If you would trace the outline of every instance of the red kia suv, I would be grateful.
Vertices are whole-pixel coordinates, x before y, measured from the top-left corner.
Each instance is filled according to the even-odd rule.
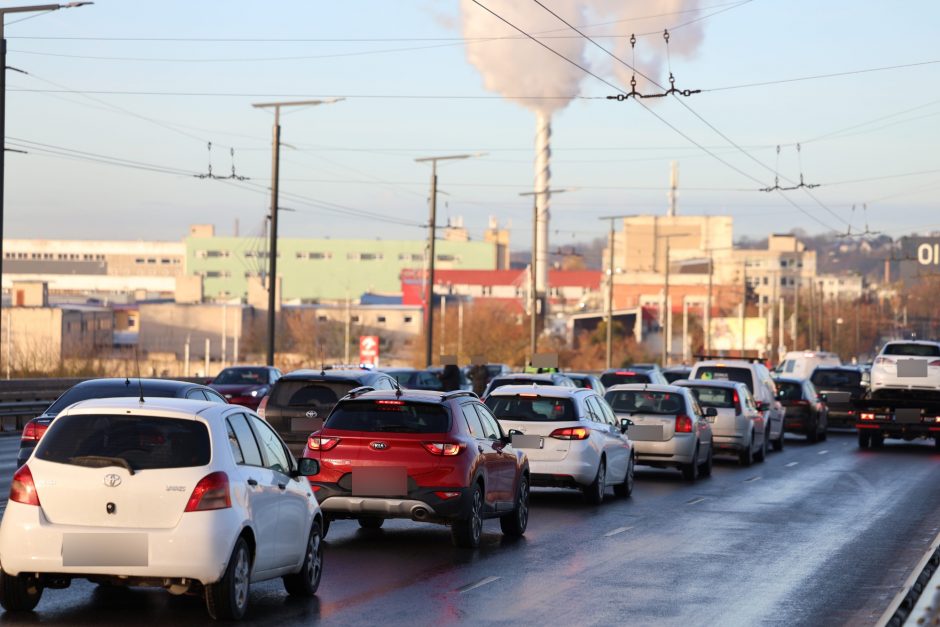
[[[520,537],[527,527],[529,503],[529,466],[525,453],[510,446],[511,434],[505,435],[493,414],[473,393],[462,391],[444,392],[396,389],[352,392],[338,402],[320,431],[310,435],[303,456],[320,461],[320,473],[308,477],[327,520],[356,519],[363,528],[378,529],[388,517],[451,525],[454,544],[472,549],[480,545],[483,519],[499,517],[503,534]]]

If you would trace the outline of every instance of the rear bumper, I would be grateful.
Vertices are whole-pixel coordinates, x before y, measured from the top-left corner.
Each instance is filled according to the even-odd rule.
[[[909,440],[920,438],[940,438],[940,423],[921,423],[905,424],[869,421],[858,421],[855,425],[859,432],[868,432],[874,434],[880,434],[888,438],[904,439]]]
[[[731,451],[738,452],[745,449],[747,445],[747,443],[744,435],[723,435],[713,434],[713,446],[716,452],[723,451]]]
[[[336,484],[311,482],[322,511],[333,519],[352,518],[371,516],[386,518],[399,518],[423,521],[450,521],[466,516],[470,509],[470,494],[468,488],[443,487],[421,488],[410,492],[407,496],[393,497],[359,496],[341,488]],[[458,495],[450,498],[443,498],[435,492],[458,493]]]
[[[669,440],[664,442],[644,441],[634,440],[634,447],[637,464],[668,467],[688,464],[694,459],[695,441],[693,434],[676,434]]]
[[[221,510],[184,514],[173,529],[150,529],[93,527],[52,524],[45,518],[40,507],[8,502],[0,528],[0,567],[8,574],[15,575],[20,573],[61,574],[71,576],[119,576],[148,579],[161,578],[188,578],[207,584],[216,582],[221,578],[242,525],[233,508]],[[63,541],[65,534],[142,534],[147,536],[146,565],[90,565],[93,561],[77,566],[64,566]],[[101,557],[97,561],[108,562],[107,558]]]
[[[573,459],[570,454],[567,459],[559,461],[545,461],[529,460],[531,476],[530,482],[533,487],[579,487],[592,484],[597,474],[598,466],[598,460],[591,461],[584,459]]]

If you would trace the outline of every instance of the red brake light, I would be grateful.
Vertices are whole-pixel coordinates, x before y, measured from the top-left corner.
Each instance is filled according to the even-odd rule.
[[[11,483],[9,500],[23,504],[35,506],[40,506],[40,502],[31,473],[27,465],[24,465],[15,472]]]
[[[442,442],[422,442],[422,445],[427,451],[433,455],[442,456],[454,456],[459,454],[463,448],[463,445],[458,443]]]
[[[677,415],[675,419],[675,432],[680,433],[691,433],[693,425],[692,419],[687,415]]]
[[[447,500],[458,497],[462,494],[458,491],[435,491],[434,494],[439,498],[443,500]]]
[[[733,392],[733,404],[738,405],[740,401],[739,395],[736,389]]]
[[[633,371],[617,371],[616,373],[617,375],[634,376],[636,373]]]
[[[549,437],[562,440],[586,440],[590,435],[589,429],[582,427],[569,427],[565,428],[556,429],[551,433]]]
[[[802,406],[807,406],[810,404],[808,400],[802,399],[797,400],[793,401],[793,405]]]
[[[206,476],[196,485],[185,507],[185,512],[204,511],[231,508],[231,501],[228,476],[224,471],[217,471]]]
[[[860,419],[863,420],[874,420],[876,414],[864,412],[860,414]]]
[[[25,425],[21,438],[22,441],[31,441],[38,442],[48,429],[49,424],[38,423],[32,420]]]
[[[405,402],[400,400],[377,400],[375,404],[382,405],[396,405],[400,406],[405,404]]]
[[[269,400],[269,395],[265,395],[260,402],[257,409],[257,414],[264,419],[265,415],[266,406]]]
[[[311,435],[308,439],[307,446],[310,450],[319,451],[328,451],[334,448],[339,442],[341,438],[335,437],[323,437],[316,435]]]
[[[585,388],[588,389],[593,389],[593,388],[590,382],[586,382],[584,385]]]

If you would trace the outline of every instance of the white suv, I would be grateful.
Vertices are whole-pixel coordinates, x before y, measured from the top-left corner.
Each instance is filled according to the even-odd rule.
[[[0,603],[8,611],[31,610],[38,604],[44,588],[66,587],[74,576],[105,584],[165,587],[171,594],[203,591],[211,617],[240,619],[247,609],[250,583],[280,577],[291,595],[312,596],[318,588],[322,570],[322,515],[306,476],[318,472],[316,460],[295,461],[275,431],[250,410],[240,406],[169,398],[115,398],[78,402],[59,414],[26,464],[16,470],[0,531]]]
[[[882,348],[872,365],[870,379],[872,396],[883,395],[885,390],[917,390],[940,391],[940,343],[928,341],[912,341],[887,342]]]

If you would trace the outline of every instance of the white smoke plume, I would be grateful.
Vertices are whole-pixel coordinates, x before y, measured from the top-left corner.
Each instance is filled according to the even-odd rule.
[[[579,92],[581,83],[587,76],[583,71],[525,37],[471,0],[460,0],[464,37],[467,41],[467,59],[480,71],[486,89],[499,93],[535,111],[550,114],[566,106]],[[704,16],[698,0],[542,0],[546,6],[629,64],[635,65],[629,39],[632,33],[637,33],[636,68],[668,89],[668,72],[665,68],[666,49],[661,32]],[[481,0],[482,4],[526,32],[540,39],[557,52],[598,74],[612,76],[628,91],[632,71],[587,42],[532,0]],[[669,46],[672,60],[693,57],[703,39],[702,20],[684,26],[671,35]],[[678,88],[694,88],[687,77],[674,65]],[[644,93],[660,91],[637,74],[638,90]],[[478,41],[485,38],[502,38],[492,41]]]

